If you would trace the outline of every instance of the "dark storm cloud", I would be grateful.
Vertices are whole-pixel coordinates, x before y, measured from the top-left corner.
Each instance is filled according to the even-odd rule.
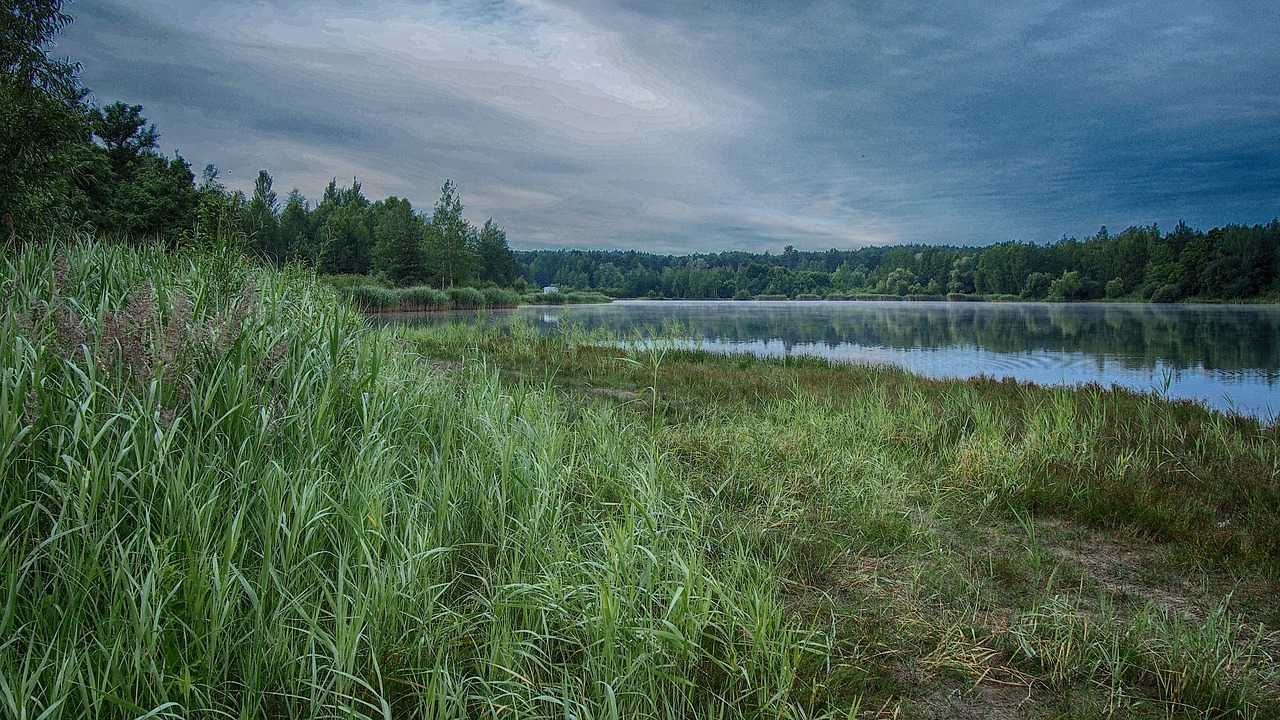
[[[446,176],[458,180],[473,220],[492,216],[528,245],[640,247],[662,251],[844,247],[877,242],[989,242],[1012,238],[1041,241],[1134,224],[1263,222],[1280,212],[1280,60],[1267,50],[1280,27],[1280,10],[1235,1],[982,3],[717,2],[610,3],[543,1],[343,3],[334,2],[107,2],[78,3],[62,47],[84,63],[84,79],[102,101],[142,102],[170,150],[179,148],[195,165],[216,161],[236,187],[248,187],[259,166],[314,196],[329,178],[358,175],[369,195],[398,194],[427,209]]]

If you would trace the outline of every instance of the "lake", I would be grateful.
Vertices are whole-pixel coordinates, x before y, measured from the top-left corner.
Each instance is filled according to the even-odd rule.
[[[652,336],[656,331],[710,351],[729,353],[746,352],[768,356],[812,356],[844,361],[893,364],[923,375],[940,378],[1007,377],[1044,384],[1112,383],[1139,390],[1159,392],[1173,398],[1199,400],[1214,408],[1271,420],[1280,408],[1280,306],[923,302],[617,301],[613,304],[524,308],[487,314],[491,322],[521,317],[546,330],[574,322],[589,330],[603,327],[625,336]],[[473,321],[475,315],[436,315],[416,322]]]

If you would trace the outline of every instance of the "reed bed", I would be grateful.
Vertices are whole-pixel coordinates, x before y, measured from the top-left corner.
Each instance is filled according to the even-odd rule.
[[[9,308],[0,325],[0,514],[0,715],[26,719],[133,717],[810,717],[833,709],[800,678],[830,658],[830,627],[794,616],[778,593],[780,569],[688,483],[660,445],[623,410],[566,406],[546,383],[508,383],[478,355],[442,369],[392,330],[367,328],[357,311],[303,270],[252,269],[198,252],[127,247],[76,238],[19,248],[0,262],[0,287]]]
[[[522,301],[522,296],[514,290],[502,288],[478,288],[463,287],[440,290],[428,287],[414,287],[394,289],[370,285],[357,285],[342,289],[348,301],[365,312],[381,313],[506,308],[517,307]]]

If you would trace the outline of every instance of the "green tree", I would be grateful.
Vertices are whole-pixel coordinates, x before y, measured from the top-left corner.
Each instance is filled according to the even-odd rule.
[[[0,16],[0,219],[6,237],[12,237],[19,228],[33,230],[52,221],[74,188],[72,182],[78,171],[77,160],[86,156],[75,151],[89,142],[87,113],[77,75],[78,65],[50,57],[48,50],[59,33],[71,22],[70,16],[62,12],[63,0],[8,0]]]
[[[336,179],[331,181],[315,210],[317,229],[316,267],[322,272],[334,274],[367,274],[371,268],[372,252],[372,232],[367,211],[370,204],[367,198],[363,195],[359,181],[353,178],[352,186],[345,188],[336,188]]]
[[[470,282],[478,264],[473,238],[474,232],[462,216],[463,208],[455,183],[451,180],[446,180],[434,209],[426,234],[428,255],[436,277],[442,287],[465,285]]]
[[[123,173],[128,165],[139,157],[145,150],[153,150],[158,147],[159,135],[153,123],[149,124],[141,114],[143,107],[139,105],[129,105],[122,102],[116,102],[103,108],[94,108],[91,112],[91,120],[94,135],[101,139],[113,169],[118,174]]]
[[[1042,272],[1034,272],[1029,274],[1024,282],[1021,297],[1028,300],[1041,300],[1048,297],[1053,279],[1049,274]]]
[[[519,264],[508,245],[505,231],[498,227],[490,217],[479,231],[477,248],[481,270],[481,279],[502,286],[510,286],[520,274]],[[616,282],[621,282],[621,274],[618,273]]]
[[[913,286],[917,285],[917,279],[915,274],[912,270],[902,267],[893,269],[882,283],[881,291],[885,294],[904,296],[913,291]]]
[[[424,284],[427,280],[427,266],[423,238],[423,223],[413,212],[410,201],[392,196],[379,205],[374,227],[375,268],[389,278],[394,285],[403,287]]]
[[[314,236],[312,232],[309,203],[303,194],[295,187],[289,192],[279,219],[279,240],[281,247],[286,249],[286,258],[290,260],[302,260],[314,265],[316,258]]]
[[[1056,300],[1077,300],[1084,299],[1084,286],[1078,271],[1064,271],[1061,277],[1050,282],[1049,298]]]
[[[965,255],[954,260],[947,285],[947,292],[952,293],[971,294],[976,291],[975,276],[975,261],[973,256]]]
[[[255,249],[264,257],[273,262],[282,262],[287,257],[288,249],[281,241],[277,216],[280,210],[277,193],[273,190],[273,177],[263,168],[258,173],[253,194],[243,220],[245,234],[251,241]]]

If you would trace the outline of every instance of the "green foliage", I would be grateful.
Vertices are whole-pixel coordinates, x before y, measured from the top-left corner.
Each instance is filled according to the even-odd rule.
[[[763,360],[684,350],[667,336],[619,337],[570,329],[545,336],[519,323],[507,327],[442,325],[405,334],[410,346],[437,363],[462,359],[498,370],[510,387],[550,381],[567,405],[588,412],[607,407],[630,423],[630,432],[649,434],[712,520],[713,534],[701,537],[711,553],[767,560],[780,575],[776,592],[794,617],[823,627],[830,641],[797,673],[809,716],[848,716],[850,706],[898,717],[998,716],[1012,712],[1030,717],[1270,717],[1280,698],[1274,579],[1280,571],[1280,488],[1275,484],[1276,427],[1142,394],[1096,387],[1056,388],[990,380],[936,381],[892,369],[797,358]]]
[[[1042,300],[1049,296],[1053,279],[1049,274],[1042,272],[1035,272],[1028,275],[1023,285],[1021,297],[1030,300]]]
[[[255,251],[270,262],[282,263],[290,256],[290,250],[280,230],[278,217],[280,210],[278,196],[273,187],[273,177],[264,169],[259,171],[255,181],[254,190],[243,218],[245,236],[249,238]]]
[[[1163,284],[1178,284],[1182,295],[1210,299],[1260,299],[1280,289],[1275,270],[1280,244],[1280,221],[1264,225],[1228,226],[1201,233],[1181,225],[1165,236],[1156,226],[1132,227],[1113,235],[1103,227],[1095,237],[1080,241],[1070,237],[1044,246],[1011,241],[983,248],[915,245],[807,252],[793,250],[782,255],[733,252],[664,257],[629,251],[529,251],[516,253],[530,284],[580,289],[593,288],[620,296],[704,299],[753,297],[758,295],[841,294],[864,297],[945,296],[958,299],[974,295],[1035,300],[1050,298],[1052,283],[1072,271],[1074,279],[1058,285],[1061,292],[1053,299],[1092,300],[1106,296],[1106,280],[1120,278],[1124,284],[1120,298],[1150,285],[1147,295]]]
[[[477,249],[480,272],[480,280],[502,286],[510,286],[520,274],[519,263],[508,245],[505,231],[494,223],[493,218],[488,218],[478,234]]]
[[[75,194],[82,167],[76,148],[88,140],[88,122],[77,75],[79,66],[49,57],[48,47],[72,19],[62,11],[63,0],[11,0],[0,14],[0,122],[0,230],[0,240],[7,240],[18,231],[35,233],[63,216],[68,196]]]
[[[143,108],[139,105],[131,105],[121,102],[116,102],[101,108],[94,108],[91,112],[91,119],[94,135],[102,140],[115,172],[121,173],[128,164],[136,160],[143,151],[155,149],[158,145],[159,135],[153,123],[149,125],[141,113]]]
[[[450,287],[446,292],[452,305],[457,308],[468,308],[483,307],[485,303],[485,295],[480,291],[471,287]]]
[[[434,272],[442,287],[468,284],[475,274],[479,261],[475,247],[475,232],[462,216],[463,208],[455,183],[451,180],[446,180],[427,227],[427,253]]]
[[[317,247],[318,269],[329,274],[364,274],[372,270],[372,231],[368,200],[362,193],[360,183],[354,179],[350,188],[336,189],[336,180],[331,182],[315,211],[319,222],[317,234]]]
[[[393,330],[373,330],[306,273],[259,269],[232,293],[214,292],[205,271],[227,259],[198,253],[77,243],[29,248],[0,262],[0,286],[19,304],[0,323],[0,494],[1,598],[0,704],[6,717],[457,717],[507,713],[517,717],[748,717],[805,715],[807,690],[798,669],[823,657],[826,635],[790,616],[778,594],[776,570],[745,538],[720,532],[719,520],[650,439],[609,409],[566,409],[542,386],[506,386],[480,365],[426,366]]]
[[[1123,296],[1126,291],[1124,279],[1117,277],[1107,282],[1105,286],[1106,298],[1118,298]]]
[[[410,202],[393,196],[375,206],[374,213],[376,217],[373,236],[375,245],[375,267],[389,278],[396,287],[404,287],[425,284],[428,279],[427,257],[424,245],[424,226],[420,218],[414,214]]]
[[[1050,299],[1061,301],[1081,300],[1086,299],[1084,286],[1077,271],[1064,271],[1061,276],[1051,282],[1049,292]]]

